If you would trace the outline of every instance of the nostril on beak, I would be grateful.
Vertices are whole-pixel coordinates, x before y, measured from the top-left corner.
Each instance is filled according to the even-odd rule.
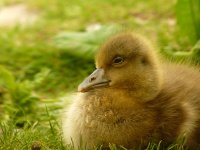
[[[92,81],[96,80],[96,77],[91,77],[89,81],[90,82],[94,82]]]

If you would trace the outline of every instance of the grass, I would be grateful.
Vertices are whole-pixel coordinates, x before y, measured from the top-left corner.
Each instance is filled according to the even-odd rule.
[[[30,26],[26,27],[16,26],[11,28],[7,27],[0,27],[0,65],[7,74],[3,76],[1,70],[0,79],[0,126],[2,131],[0,133],[0,149],[13,149],[17,150],[28,149],[66,149],[62,139],[60,115],[61,117],[63,104],[69,102],[63,99],[68,93],[76,91],[76,87],[81,80],[94,69],[93,54],[87,58],[82,55],[72,53],[76,50],[58,46],[55,41],[55,37],[65,32],[79,32],[83,33],[89,25],[97,23],[108,26],[113,25],[118,25],[129,30],[143,34],[154,43],[160,47],[160,50],[171,50],[175,51],[184,50],[189,50],[192,46],[176,35],[176,26],[174,25],[175,17],[175,0],[170,1],[164,0],[157,1],[135,0],[136,1],[124,0],[122,2],[118,0],[86,0],[88,1],[78,0],[71,1],[57,0],[1,0],[0,7],[20,3],[27,5],[29,9],[35,11],[39,16],[37,22]],[[95,48],[100,45],[101,41],[94,44]],[[10,80],[14,83],[8,88]],[[149,147],[149,149],[155,149],[155,145]],[[114,145],[110,149],[117,149]]]

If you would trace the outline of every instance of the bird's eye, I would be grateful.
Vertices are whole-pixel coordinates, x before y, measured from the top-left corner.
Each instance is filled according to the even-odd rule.
[[[119,56],[118,56],[114,58],[112,62],[115,66],[116,65],[120,64],[124,62],[124,58]]]

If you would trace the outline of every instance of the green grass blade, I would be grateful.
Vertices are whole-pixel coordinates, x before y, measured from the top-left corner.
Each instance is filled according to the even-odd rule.
[[[191,44],[195,44],[196,42],[200,37],[200,14],[200,1],[198,0],[179,0],[177,1],[176,10],[176,14],[178,26],[180,30],[180,35],[184,37],[183,38],[191,42]]]

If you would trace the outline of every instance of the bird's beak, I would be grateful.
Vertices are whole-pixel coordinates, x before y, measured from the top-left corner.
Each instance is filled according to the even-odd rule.
[[[94,89],[100,87],[108,86],[110,81],[111,80],[109,80],[105,77],[104,70],[102,69],[96,69],[93,73],[86,78],[78,87],[78,91],[81,92],[86,92],[92,89]]]

